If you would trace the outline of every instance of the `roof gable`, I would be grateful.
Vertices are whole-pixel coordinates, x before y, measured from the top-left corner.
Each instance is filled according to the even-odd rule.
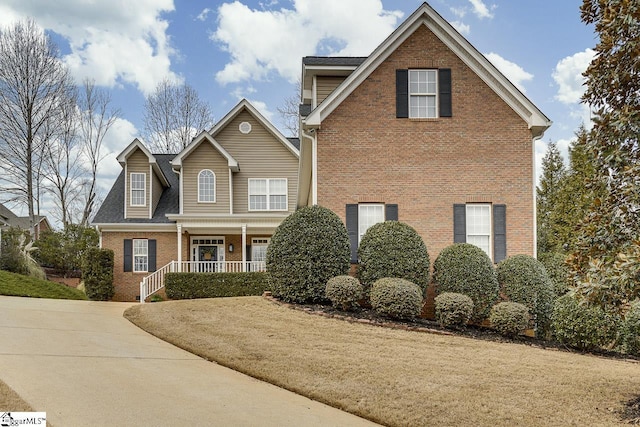
[[[386,39],[383,43],[378,46],[368,58],[334,91],[303,120],[303,126],[310,128],[318,127],[363,81],[423,24],[450,49],[476,74],[510,106],[528,125],[534,137],[540,137],[551,124],[550,120],[521,92],[486,58],[429,5],[425,2]]]
[[[156,157],[152,154],[141,140],[136,137],[116,158],[119,163],[123,166],[125,165],[128,158],[134,153],[138,150],[142,151],[149,160],[149,162],[162,183],[166,187],[170,186],[169,182],[167,178],[158,164]]]
[[[208,131],[202,131],[199,135],[194,138],[190,144],[186,147],[173,159],[171,163],[174,169],[181,169],[183,160],[187,158],[200,144],[207,142],[211,144],[227,161],[228,165],[232,172],[236,172],[240,171],[238,163],[214,138]]]
[[[297,158],[299,158],[299,150],[276,128],[246,99],[242,99],[232,110],[213,126],[209,133],[214,137],[223,129],[233,121],[242,111],[246,111],[250,114],[278,141]]]

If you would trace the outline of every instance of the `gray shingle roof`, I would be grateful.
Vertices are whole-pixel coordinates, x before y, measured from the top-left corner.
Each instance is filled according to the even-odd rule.
[[[299,138],[295,137],[287,137],[287,138],[292,145],[299,151],[300,149],[300,142]]]
[[[307,56],[303,58],[303,64],[306,65],[347,66],[358,66],[364,62],[368,57],[333,57],[311,56]]]
[[[171,186],[165,189],[159,201],[152,218],[124,218],[124,199],[125,193],[124,184],[125,178],[123,169],[94,217],[93,223],[172,223],[166,216],[167,213],[179,213],[179,181],[178,176],[172,169],[170,162],[175,156],[175,154],[154,154],[158,165],[161,169]]]

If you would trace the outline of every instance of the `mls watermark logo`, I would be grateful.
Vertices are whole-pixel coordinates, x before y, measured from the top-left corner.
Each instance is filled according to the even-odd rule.
[[[46,426],[46,412],[0,412],[0,427],[24,426],[39,425]]]

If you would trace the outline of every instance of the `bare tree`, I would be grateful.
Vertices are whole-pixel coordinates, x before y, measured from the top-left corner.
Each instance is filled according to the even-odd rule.
[[[89,171],[89,179],[84,182],[84,188],[82,192],[84,199],[84,206],[80,224],[86,226],[91,218],[97,199],[97,175],[98,165],[105,156],[102,149],[103,140],[111,127],[120,115],[120,110],[108,108],[112,98],[108,91],[96,88],[93,81],[85,80],[83,84],[83,89],[79,98],[78,106],[80,110],[80,135],[82,139],[82,149]]]
[[[4,171],[3,176],[2,189],[14,199],[26,203],[33,230],[35,210],[39,196],[34,187],[37,187],[37,172],[45,145],[59,124],[60,106],[65,103],[73,86],[68,70],[59,59],[59,53],[57,47],[34,21],[26,20],[0,31],[0,166]]]
[[[296,92],[283,100],[283,104],[276,108],[282,119],[284,128],[289,132],[290,136],[297,137],[299,134],[299,114],[301,91],[301,82],[299,79],[296,84]]]
[[[145,131],[145,138],[152,151],[159,153],[178,153],[202,130],[211,127],[213,123],[213,117],[208,103],[200,99],[195,89],[186,84],[177,85],[166,79],[158,84],[154,92],[146,98],[144,123]]]

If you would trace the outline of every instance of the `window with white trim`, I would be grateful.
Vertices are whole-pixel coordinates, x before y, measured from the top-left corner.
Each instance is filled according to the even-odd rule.
[[[248,188],[249,186],[249,211],[286,211],[288,207],[287,186],[287,179],[249,179]]]
[[[489,257],[492,258],[491,251],[491,226],[492,222],[491,215],[491,205],[485,204],[466,204],[466,242],[479,247],[486,252]]]
[[[372,226],[380,222],[385,222],[385,204],[358,204],[358,231],[359,237],[358,241],[359,243],[367,230]]]
[[[198,202],[209,203],[215,203],[216,199],[216,195],[215,192],[216,190],[215,173],[210,170],[206,169],[199,172],[198,177]]]
[[[133,272],[148,272],[148,239],[133,239]]]
[[[437,118],[437,70],[409,70],[409,118]]]
[[[130,202],[131,206],[146,206],[146,173],[130,173]]]
[[[262,262],[266,261],[266,255],[267,249],[270,239],[268,238],[253,238],[251,246],[251,260],[253,261]]]

